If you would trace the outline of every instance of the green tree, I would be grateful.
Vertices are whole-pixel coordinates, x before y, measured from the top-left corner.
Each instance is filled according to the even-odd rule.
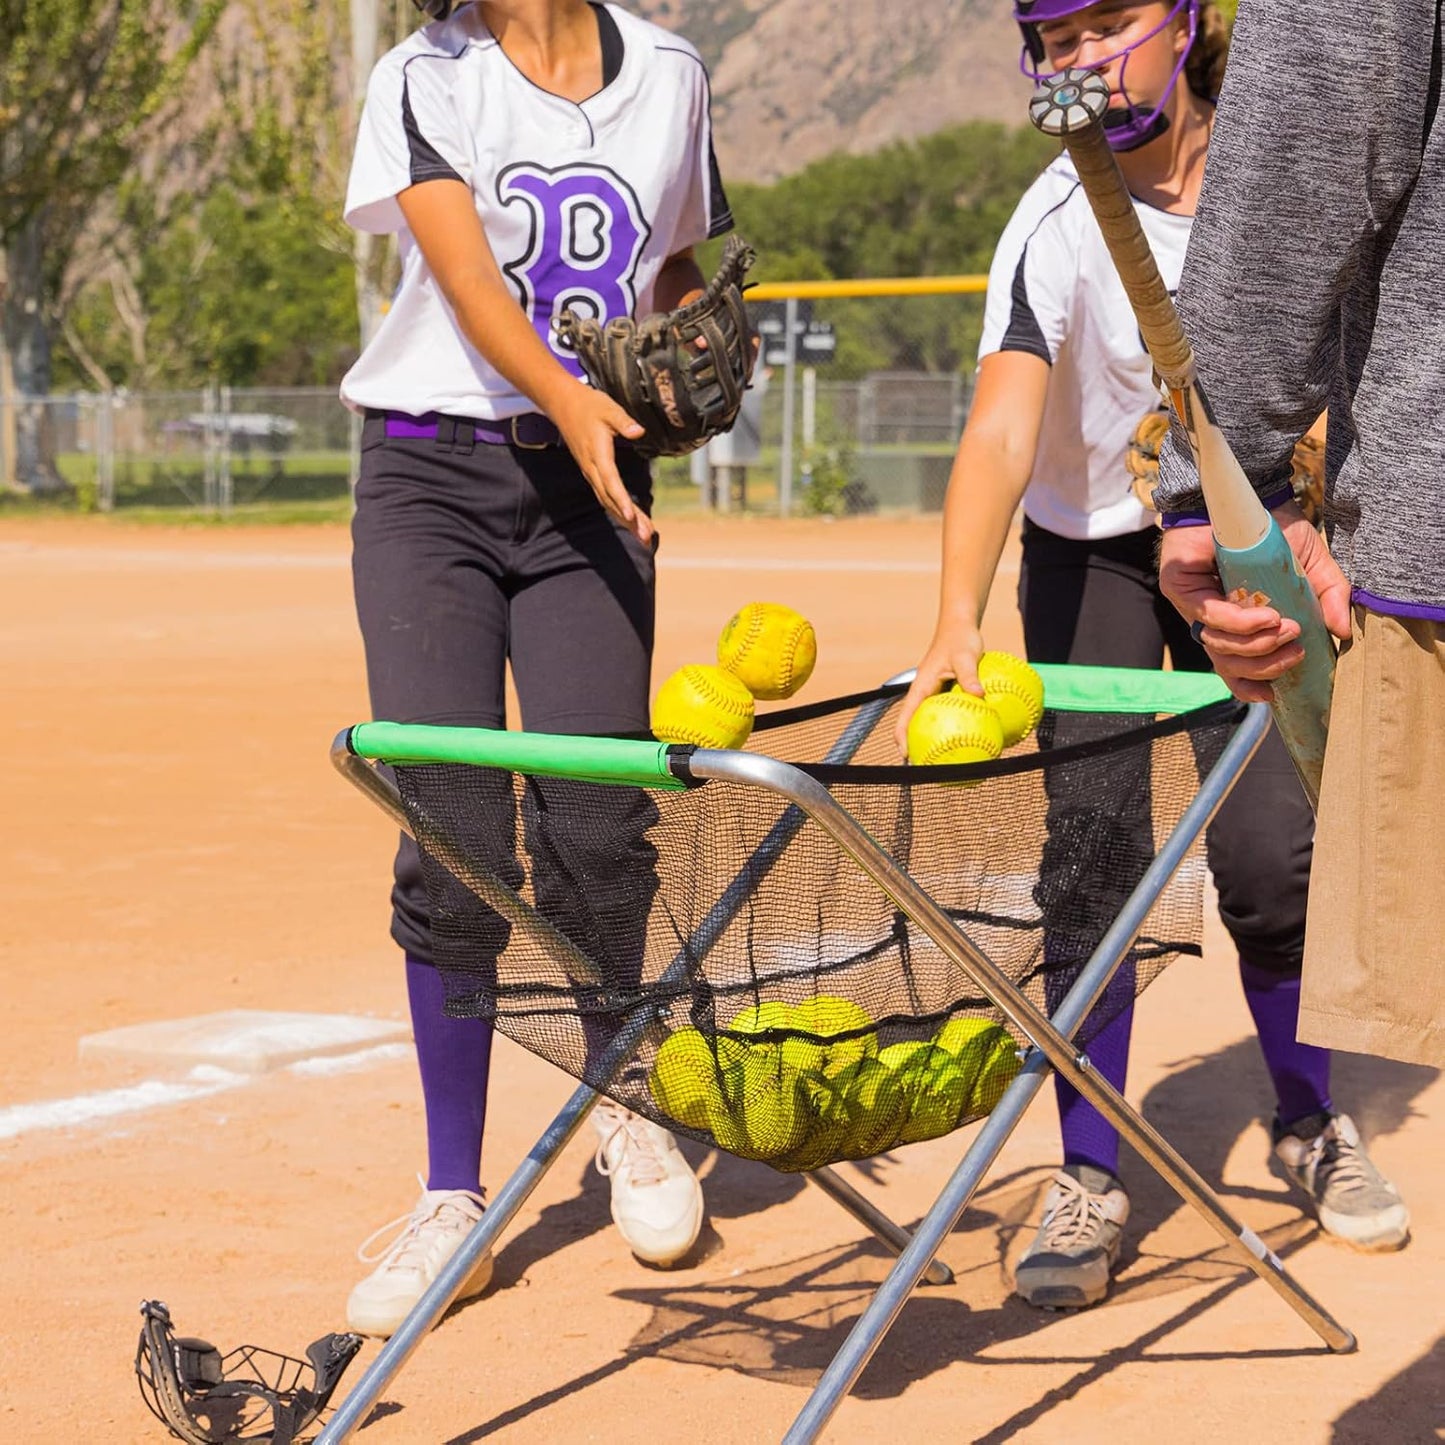
[[[1057,150],[1032,129],[977,121],[863,155],[833,155],[769,186],[737,185],[730,192],[739,231],[758,248],[757,280],[773,281],[966,274],[986,271],[999,236],[1022,192]],[[839,350],[828,375],[839,380],[888,369],[949,371],[967,363],[977,345],[979,308],[939,306],[935,297],[815,301],[812,315],[835,324]]]
[[[211,51],[205,88],[212,115],[181,140],[180,168],[198,178],[196,186],[159,190],[147,173],[153,165],[137,167],[117,191],[112,225],[91,252],[97,263],[74,278],[74,293],[62,320],[68,354],[59,358],[60,377],[128,388],[192,387],[209,378],[239,386],[329,384],[355,354],[355,303],[350,272],[351,239],[339,216],[352,126],[348,97],[340,84],[345,34],[336,0],[321,0],[298,11],[280,0],[234,0],[225,43]]]
[[[329,223],[331,213],[322,206],[223,181],[211,187],[181,214],[171,209],[163,225],[154,220],[155,202],[142,186],[127,187],[122,212],[132,255],[83,288],[63,318],[66,346],[57,355],[57,383],[125,386],[130,390],[190,388],[212,378],[243,387],[331,384],[355,355],[355,300],[349,255],[317,245],[316,234]]]
[[[43,7],[16,0],[0,0],[0,248],[3,252],[3,305],[0,309],[0,386],[10,379],[21,394],[42,396],[50,387],[55,304],[75,241],[99,201],[118,185],[145,139],[175,112],[190,67],[217,24],[225,0],[101,0],[97,4]],[[13,479],[36,492],[60,490],[65,486],[47,452],[40,408],[5,408],[13,420]]]

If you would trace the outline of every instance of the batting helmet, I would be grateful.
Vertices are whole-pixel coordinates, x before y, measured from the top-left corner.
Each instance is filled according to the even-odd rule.
[[[1123,58],[1115,84],[1125,103],[1122,109],[1111,108],[1104,117],[1105,132],[1113,150],[1130,151],[1162,134],[1169,124],[1163,109],[1182,72],[1198,33],[1200,0],[1174,0],[1166,16],[1145,35],[1106,58],[1111,60]],[[1129,55],[1183,14],[1187,19],[1188,39],[1162,95],[1148,108],[1135,103],[1128,93],[1125,77]],[[1063,18],[1088,9],[1099,0],[1013,0],[1013,15],[1024,37],[1019,69],[1036,82],[1053,73],[1045,69],[1048,54],[1039,30],[1040,23]]]

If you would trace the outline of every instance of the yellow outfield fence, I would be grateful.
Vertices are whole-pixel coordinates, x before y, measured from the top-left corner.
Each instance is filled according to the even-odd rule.
[[[757,283],[748,290],[749,300],[823,299],[958,294],[983,294],[987,288],[987,276],[983,274],[951,276],[884,278]]]

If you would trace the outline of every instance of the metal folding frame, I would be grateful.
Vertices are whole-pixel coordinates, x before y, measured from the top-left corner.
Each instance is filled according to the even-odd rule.
[[[922,1282],[949,1283],[953,1275],[935,1257],[1051,1069],[1075,1085],[1174,1191],[1208,1221],[1240,1263],[1266,1281],[1334,1352],[1353,1350],[1355,1338],[1302,1288],[1255,1233],[1234,1219],[1201,1175],[1098,1074],[1071,1040],[1126,957],[1146,916],[1262,741],[1271,723],[1268,706],[1252,704],[1052,1018],[1037,1008],[823,786],[797,767],[756,753],[698,749],[672,755],[671,772],[695,783],[722,779],[780,794],[790,805],[663,975],[696,967],[807,819],[814,821],[990,1000],[1031,1044],[1021,1068],[911,1237],[829,1168],[806,1175],[899,1256],[785,1435],[784,1445],[815,1441],[878,1348],[912,1291]],[[496,1241],[581,1125],[600,1095],[584,1084],[573,1094],[497,1194],[479,1222],[331,1417],[316,1445],[340,1445],[359,1428],[385,1388],[460,1291],[476,1262]],[[513,922],[543,930],[584,977],[589,963],[510,889],[449,850],[443,839],[428,837],[427,844],[467,887]],[[394,784],[352,751],[350,728],[332,744],[336,768],[409,832],[413,828]],[[892,699],[865,703],[828,754],[828,763],[847,762],[876,725]],[[601,1073],[614,1078],[658,1019],[645,1016],[624,1029],[602,1060]]]

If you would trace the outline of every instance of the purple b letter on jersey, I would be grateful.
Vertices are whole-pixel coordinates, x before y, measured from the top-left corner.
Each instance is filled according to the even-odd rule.
[[[532,224],[526,253],[519,258],[498,258],[540,336],[569,370],[581,378],[581,368],[570,351],[558,347],[552,333],[552,316],[565,307],[603,320],[632,314],[636,301],[633,278],[650,230],[634,192],[617,174],[599,166],[573,165],[551,170],[524,163],[507,167],[498,178],[498,197],[503,205],[524,204],[529,208]]]

